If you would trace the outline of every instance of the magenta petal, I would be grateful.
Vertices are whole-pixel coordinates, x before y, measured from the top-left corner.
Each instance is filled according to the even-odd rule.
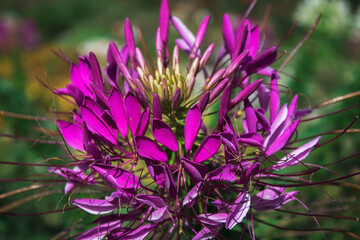
[[[115,167],[111,165],[101,164],[97,164],[92,166],[92,169],[98,173],[111,187],[118,189],[135,189],[141,187],[141,183],[138,177],[132,173],[118,167]]]
[[[263,79],[260,79],[256,81],[248,86],[239,93],[235,98],[231,100],[230,109],[232,108],[241,102],[246,98],[250,96],[260,85],[262,83]]]
[[[258,193],[254,196],[251,199],[253,206],[252,206],[255,210],[260,211],[266,211],[275,209],[279,209],[282,205],[286,204],[286,203],[295,199],[295,197],[298,193],[297,191],[289,192],[290,193],[283,192],[283,189],[277,188],[269,188],[271,189],[266,189]]]
[[[228,83],[224,90],[223,94],[221,98],[219,112],[218,121],[220,126],[223,126],[225,123],[225,119],[226,119],[229,108],[231,96],[232,84],[230,83]]]
[[[169,26],[170,16],[170,11],[169,4],[167,0],[162,0],[160,7],[159,20],[159,25],[161,32],[161,37],[163,42],[166,43],[167,43],[168,37]]]
[[[84,95],[82,91],[76,85],[72,84],[68,84],[67,86],[66,84],[66,89],[69,95],[71,95],[74,99],[77,105],[82,105],[84,100]]]
[[[172,110],[176,110],[179,105],[181,96],[181,89],[179,88],[177,88],[174,93],[172,99],[171,106]]]
[[[122,222],[122,221],[119,220],[119,221],[110,222],[106,222],[95,227],[87,231],[76,238],[76,240],[93,240],[102,239],[108,233],[112,230],[121,226]]]
[[[201,222],[206,224],[216,226],[220,223],[225,223],[228,216],[228,213],[214,213],[210,214],[202,214],[198,216]]]
[[[297,108],[298,96],[299,95],[295,95],[290,104],[289,103],[288,113],[285,125],[285,127],[287,127],[295,120]]]
[[[199,102],[199,105],[201,112],[205,112],[203,111],[205,110],[207,105],[209,102],[210,95],[210,91],[206,91],[203,95]]]
[[[199,49],[202,42],[206,33],[207,28],[210,20],[210,16],[209,15],[205,17],[200,25],[197,33],[195,39],[194,45],[192,49],[190,54],[190,58],[195,58],[196,55],[198,50]]]
[[[181,158],[183,161],[183,166],[186,172],[192,180],[196,183],[203,180],[205,176],[208,172],[208,167],[205,166],[205,165],[191,161],[185,158]]]
[[[198,105],[197,104],[190,108],[185,118],[184,136],[185,144],[185,150],[190,151],[193,145],[201,125],[201,111]]]
[[[94,53],[92,52],[90,52],[89,56],[91,68],[92,73],[93,77],[93,81],[94,83],[99,89],[104,90],[104,84],[101,72],[100,66],[96,57]]]
[[[300,121],[300,119],[297,120],[285,130],[284,131],[272,144],[267,144],[270,145],[266,148],[265,153],[267,156],[271,155],[275,153],[284,147],[291,138],[297,127]]]
[[[130,20],[127,18],[126,17],[124,28],[124,34],[125,40],[128,50],[129,55],[132,60],[134,60],[135,54],[135,43],[133,31]]]
[[[72,182],[66,182],[64,189],[64,193],[67,194],[73,190],[76,186],[76,184]]]
[[[125,104],[127,111],[130,128],[133,135],[135,136],[136,129],[140,119],[141,114],[141,110],[140,105],[134,94],[130,92],[129,91],[125,98]]]
[[[73,204],[79,207],[87,212],[91,214],[97,215],[104,214],[111,212],[117,208],[117,205],[115,204],[109,203],[109,202],[105,200],[95,199],[76,199],[72,201]]]
[[[244,101],[245,112],[247,125],[249,133],[250,132],[256,132],[257,128],[257,119],[254,108],[253,107],[251,103],[247,97]]]
[[[227,13],[225,13],[223,17],[222,26],[222,32],[225,45],[226,48],[228,52],[232,55],[235,45],[235,39],[234,30],[231,22],[229,17]]]
[[[222,226],[223,225],[219,224],[213,228],[205,227],[198,232],[193,238],[192,240],[202,240],[213,239],[217,236],[219,231],[221,230]]]
[[[160,146],[160,145],[153,140],[145,136],[140,136],[140,135],[135,137],[135,139],[137,151],[139,155],[148,159],[162,162],[166,162],[168,158],[165,152]]]
[[[84,145],[82,135],[82,128],[79,126],[75,124],[67,122],[62,120],[58,120],[57,122],[61,133],[66,143],[71,147],[75,149],[80,151],[84,151]]]
[[[214,135],[207,136],[202,142],[196,151],[193,157],[193,161],[196,162],[200,163],[207,160],[208,159],[216,153],[220,146],[222,141],[222,139],[220,135]]]
[[[208,179],[212,181],[227,182],[232,182],[236,180],[237,178],[235,174],[235,166],[230,164],[226,164],[216,169],[212,172],[209,174]]]
[[[114,120],[120,132],[123,137],[127,137],[128,133],[128,124],[127,115],[124,102],[123,97],[120,91],[116,88],[112,88],[112,89],[109,96],[109,107]]]
[[[110,127],[90,109],[84,106],[81,106],[80,111],[81,109],[81,114],[83,119],[90,131],[91,131],[103,137],[109,141],[111,143],[115,145],[117,144],[117,136],[115,136]]]
[[[185,206],[189,204],[191,205],[189,206],[192,206],[194,202],[194,201],[198,195],[200,191],[202,182],[198,182],[187,194],[184,198],[182,205]]]
[[[153,118],[151,126],[152,133],[155,139],[162,144],[175,153],[178,149],[178,144],[175,135],[169,125],[161,120]]]
[[[252,28],[251,33],[251,43],[249,49],[249,56],[253,58],[253,60],[256,56],[258,51],[259,44],[259,40],[260,36],[259,35],[259,27],[256,25]]]
[[[260,70],[270,65],[276,60],[277,54],[277,49],[276,47],[272,47],[263,53],[259,55],[246,66],[246,70],[248,75],[255,73]]]
[[[297,164],[302,160],[305,159],[317,143],[320,141],[321,137],[318,137],[313,140],[309,142],[298,148],[289,154],[274,165],[271,168],[275,170],[279,170],[285,168],[285,167]]]
[[[248,193],[240,193],[234,202],[234,203],[231,209],[225,224],[226,229],[231,229],[236,226],[236,224],[240,223],[247,214],[250,208],[250,197]]]
[[[176,196],[176,186],[174,181],[173,176],[169,167],[166,163],[164,169],[165,186],[170,197],[173,198]]]
[[[135,136],[140,135],[144,135],[146,132],[147,131],[150,119],[150,109],[148,108],[146,108],[141,115],[137,128],[135,132]]]
[[[280,99],[278,85],[277,79],[276,75],[277,75],[275,71],[274,72],[272,75],[272,77],[270,87],[270,122],[273,123],[278,113],[279,108],[280,104]]]
[[[149,172],[155,183],[162,188],[166,187],[165,186],[164,172],[164,168],[162,165],[152,161],[145,158],[144,159],[144,160],[147,166]]]
[[[250,27],[250,23],[248,19],[245,19],[238,28],[235,35],[235,46],[232,58],[233,59],[238,56],[238,54],[242,53],[244,51],[247,40],[251,37],[249,35]]]
[[[155,93],[153,97],[153,117],[158,119],[162,120],[162,113],[161,102],[159,97],[158,94]]]
[[[258,94],[259,101],[260,107],[266,111],[268,108],[270,96],[269,91],[264,84],[260,84],[260,85],[257,90]]]
[[[121,238],[117,238],[115,239],[130,240],[141,240],[145,239],[148,235],[149,234],[154,231],[154,228],[158,225],[153,223],[151,224],[143,225],[139,227],[136,227],[134,230],[129,233],[125,235],[121,234],[122,237]]]
[[[171,16],[171,20],[175,28],[180,35],[189,47],[191,47],[193,46],[195,41],[195,37],[191,31],[184,25],[180,19],[175,16]],[[180,45],[179,47],[181,48]]]
[[[270,131],[271,127],[270,121],[265,117],[263,113],[261,113],[257,108],[255,111],[256,117],[259,122],[263,128],[264,130],[269,131]]]

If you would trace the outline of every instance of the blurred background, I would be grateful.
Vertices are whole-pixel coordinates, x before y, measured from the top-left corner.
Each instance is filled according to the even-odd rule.
[[[15,113],[49,118],[51,121],[27,120],[6,116],[0,116],[0,134],[5,135],[18,136],[35,139],[50,140],[47,136],[56,132],[53,110],[70,111],[72,106],[55,96],[37,80],[36,76],[53,88],[64,87],[69,81],[69,64],[55,56],[51,51],[60,49],[73,61],[77,62],[77,57],[94,50],[103,68],[105,66],[108,41],[115,41],[119,47],[123,45],[123,24],[126,17],[131,19],[133,26],[139,26],[153,57],[155,32],[157,27],[160,1],[136,0],[96,1],[81,0],[71,1],[45,0],[1,0],[0,5],[0,110]],[[290,53],[304,36],[319,14],[324,14],[316,30],[283,71],[281,83],[289,86],[293,93],[301,93],[299,107],[304,108],[315,105],[323,101],[360,90],[360,0],[300,0],[296,1],[280,0],[259,0],[250,15],[250,19],[261,26],[265,42],[264,47],[277,46],[296,21],[300,21],[279,49]],[[235,22],[240,20],[250,4],[251,0],[228,0],[224,1],[206,0],[171,0],[170,5],[172,13],[182,19],[194,33],[205,15],[210,14],[212,18],[206,37],[205,43],[215,42],[217,46],[222,46],[221,23],[223,14],[227,12]],[[0,239],[51,239],[68,227],[77,219],[78,211],[71,212],[47,214],[39,216],[0,216]],[[315,213],[342,214],[353,217],[360,217],[359,203],[360,193],[353,187],[321,186],[321,189],[314,187],[300,192],[299,197]],[[16,138],[0,137],[0,161],[27,163],[39,162],[50,157],[64,155],[64,151],[58,145],[34,143]],[[9,198],[0,199],[0,212],[25,213],[44,212],[62,208],[68,199],[60,199],[61,195],[37,197],[33,201],[17,206],[14,202],[33,197],[32,191]],[[343,158],[357,152],[360,141],[356,134],[348,134],[311,154],[308,161],[321,165]],[[345,129],[359,112],[359,106],[345,112],[303,124],[300,138],[307,137],[332,130]],[[47,174],[45,167],[30,167],[0,164],[0,194],[33,184],[13,179],[33,174]],[[280,231],[257,222],[255,228],[256,236],[260,239],[323,239],[320,233]],[[264,216],[263,220],[282,226],[302,229],[318,227],[311,217],[295,217],[282,213],[273,212]],[[333,218],[318,218],[322,228],[339,227],[359,234],[358,222]],[[340,176],[358,172],[360,167],[358,157],[328,167]],[[333,112],[359,103],[359,97],[348,100],[319,109],[314,116]],[[326,232],[327,239],[348,239],[349,236],[331,232]],[[315,175],[313,181],[324,179],[330,174],[327,170]],[[347,181],[351,183],[360,184],[360,177],[354,177]],[[228,239],[237,239],[241,235],[228,234]],[[177,35],[171,27],[170,38],[175,39]],[[275,66],[279,67],[286,56],[283,56]],[[287,102],[291,98],[285,92],[283,96]],[[336,135],[326,135],[323,141],[327,140]],[[294,204],[293,210],[304,210]],[[360,128],[358,121],[353,128]],[[140,39],[135,31],[135,39]]]

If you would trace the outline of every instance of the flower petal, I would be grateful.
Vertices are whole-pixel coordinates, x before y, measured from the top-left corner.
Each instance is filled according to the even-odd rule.
[[[125,104],[121,92],[116,88],[112,88],[109,97],[109,107],[114,120],[120,132],[123,137],[127,137],[128,135],[128,124],[127,113],[125,108]]]
[[[141,187],[141,183],[138,177],[132,173],[125,170],[119,167],[115,167],[111,165],[101,164],[96,164],[92,166],[92,169],[98,173],[111,187],[118,189],[135,189]]]
[[[107,202],[109,201],[98,199],[76,199],[72,201],[73,204],[79,207],[87,212],[91,214],[97,215],[109,213],[116,209],[118,205]]]
[[[221,136],[219,135],[214,135],[216,134],[212,135],[211,135],[205,138],[196,151],[193,157],[193,161],[199,163],[205,161],[215,154],[218,150],[221,144],[222,140]]]
[[[320,141],[321,137],[318,137],[313,140],[309,142],[298,148],[289,154],[274,165],[271,168],[275,170],[279,170],[285,168],[285,167],[297,164],[302,160],[305,159],[317,143]]]
[[[168,158],[165,152],[160,146],[160,145],[153,140],[145,136],[140,136],[140,135],[135,137],[135,144],[139,155],[148,159],[162,162],[166,162]]]
[[[248,210],[249,212],[250,206],[250,197],[248,193],[240,193],[234,202],[234,203],[231,209],[225,224],[226,229],[230,229],[231,230],[237,224],[241,222],[242,222],[243,218],[246,217]]]
[[[161,120],[153,118],[151,126],[152,133],[155,139],[162,144],[175,153],[178,149],[178,143],[176,139],[175,135],[169,125]]]
[[[56,121],[58,122],[59,129],[66,143],[71,147],[75,149],[80,151],[84,151],[84,144],[82,134],[82,128],[78,125],[61,120]]]
[[[201,125],[201,111],[198,105],[197,104],[190,108],[185,118],[184,136],[185,144],[185,150],[190,151],[193,145]]]

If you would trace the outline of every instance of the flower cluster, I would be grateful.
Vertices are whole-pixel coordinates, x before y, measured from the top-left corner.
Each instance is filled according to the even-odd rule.
[[[195,35],[176,17],[171,15],[167,0],[163,0],[160,9],[159,26],[156,33],[156,65],[148,65],[140,49],[136,47],[132,26],[129,19],[125,20],[124,34],[126,44],[119,50],[115,43],[109,42],[107,65],[104,71],[105,78],[94,53],[79,58],[77,63],[71,63],[71,83],[64,88],[56,90],[56,94],[70,96],[78,107],[73,112],[73,121],[58,120],[58,127],[67,145],[83,153],[83,157],[77,160],[74,168],[54,167],[48,170],[66,179],[65,194],[71,193],[71,203],[93,215],[101,215],[90,229],[80,235],[77,239],[139,239],[154,237],[167,239],[184,234],[189,239],[208,239],[218,236],[223,229],[232,229],[237,226],[243,228],[252,221],[253,211],[265,211],[277,209],[290,201],[296,200],[297,191],[290,191],[285,184],[275,184],[278,179],[303,180],[299,175],[282,175],[277,171],[294,165],[307,164],[301,162],[320,141],[320,136],[299,147],[293,147],[291,140],[302,118],[312,110],[297,108],[298,95],[294,96],[290,103],[281,105],[278,83],[280,76],[270,65],[276,60],[278,48],[261,49],[259,27],[245,18],[235,30],[227,14],[223,16],[222,29],[224,43],[212,68],[207,63],[214,50],[214,44],[210,44],[203,52],[201,47],[210,19],[209,15],[205,17]],[[220,103],[216,128],[210,129],[204,120],[209,115],[209,110],[216,102]],[[180,36],[176,41],[173,50],[169,51],[168,32],[171,24]],[[100,193],[96,197],[76,198],[75,194],[84,188],[95,189]],[[186,73],[180,70],[179,50],[188,54]],[[205,83],[194,84],[202,79],[205,75]]]

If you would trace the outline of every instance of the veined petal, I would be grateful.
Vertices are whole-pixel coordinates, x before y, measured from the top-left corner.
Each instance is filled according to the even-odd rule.
[[[247,125],[249,132],[256,132],[257,128],[257,119],[254,108],[253,107],[251,103],[247,97],[244,101],[244,106],[245,110],[246,118]]]
[[[81,106],[80,109],[82,117],[90,131],[91,131],[103,137],[109,141],[111,143],[115,145],[117,144],[117,136],[115,136],[110,127],[99,117],[91,110],[85,106]]]
[[[221,136],[219,135],[214,135],[216,134],[212,135],[211,135],[205,138],[196,151],[193,157],[193,161],[196,162],[200,163],[207,160],[217,152],[221,144],[222,140]]]
[[[185,150],[190,151],[193,145],[201,125],[201,111],[198,105],[199,104],[197,104],[190,108],[185,118],[184,136],[185,144]]]
[[[274,165],[271,168],[275,170],[279,170],[285,168],[285,167],[297,164],[302,160],[305,159],[317,143],[320,141],[321,137],[318,137],[298,148],[289,154]]]
[[[107,202],[109,201],[98,199],[76,199],[72,201],[73,204],[79,207],[87,212],[91,214],[97,215],[109,213],[116,209],[118,205]]]
[[[297,120],[285,130],[284,131],[275,141],[266,148],[265,153],[267,156],[271,155],[275,153],[284,147],[291,138],[297,127],[300,121],[300,119]]]
[[[272,75],[272,77],[270,87],[270,122],[273,123],[278,113],[279,108],[280,104],[280,99],[278,85],[277,78],[278,80],[277,73],[274,71]]]
[[[123,169],[119,167],[115,167],[111,165],[103,164],[96,164],[92,166],[92,169],[98,173],[111,187],[118,189],[135,189],[141,187],[141,183],[139,178],[135,175],[134,174]]]
[[[135,144],[139,155],[148,159],[162,162],[166,162],[168,158],[165,152],[160,146],[160,145],[153,140],[145,136],[140,136],[140,135],[135,137]]]
[[[250,208],[250,197],[248,193],[240,193],[234,202],[234,203],[227,218],[225,227],[230,230],[237,224],[241,222],[247,214]]]
[[[226,164],[218,168],[211,172],[207,178],[208,179],[211,181],[228,182],[232,182],[236,180],[237,178],[235,174],[235,166],[230,164]]]
[[[184,198],[182,205],[185,206],[189,204],[190,204],[191,207],[193,204],[194,199],[197,197],[200,191],[202,182],[198,182],[187,194]]]
[[[153,118],[151,126],[152,133],[155,139],[162,144],[175,153],[178,149],[178,143],[176,139],[175,135],[169,125],[161,120]]]

